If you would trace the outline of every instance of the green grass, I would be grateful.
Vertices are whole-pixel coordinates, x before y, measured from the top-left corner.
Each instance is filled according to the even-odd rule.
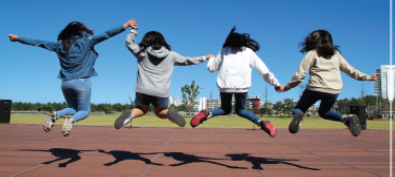
[[[230,116],[218,116],[205,122],[198,127],[203,128],[253,128],[253,124],[249,121],[244,118],[237,116],[238,117]],[[166,119],[162,119],[158,118],[154,115],[147,114],[147,115],[137,118],[133,119],[133,126],[140,127],[178,127],[177,125],[172,123]],[[342,123],[331,121],[326,120],[319,118],[305,118],[301,128],[306,129],[342,129],[346,128]],[[92,115],[84,120],[76,123],[75,125],[82,125],[105,126],[113,126],[113,124],[118,115]],[[11,117],[11,124],[42,124],[45,118],[45,115],[34,115],[12,114]],[[381,120],[367,120],[367,129],[389,129],[389,121]],[[261,119],[266,120],[270,120],[274,124],[276,128],[287,128],[292,118],[273,118],[261,117]],[[187,123],[185,127],[190,127],[189,123],[191,119],[191,116],[185,116]],[[63,120],[56,121],[56,125],[60,125],[63,124]],[[393,120],[393,126],[395,125]]]

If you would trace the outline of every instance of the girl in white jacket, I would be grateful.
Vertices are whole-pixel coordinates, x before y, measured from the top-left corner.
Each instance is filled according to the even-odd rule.
[[[276,129],[270,121],[263,121],[254,114],[245,109],[247,94],[251,85],[251,75],[252,67],[256,69],[266,82],[273,86],[280,86],[280,84],[273,74],[269,71],[267,67],[256,54],[255,51],[259,51],[259,44],[254,40],[250,38],[249,34],[240,34],[235,32],[236,28],[235,26],[231,31],[226,40],[221,51],[219,53],[216,58],[210,58],[207,66],[210,72],[220,71],[219,72],[217,80],[217,85],[220,91],[221,101],[221,108],[218,108],[211,111],[204,110],[198,113],[191,121],[191,126],[196,127],[204,121],[218,115],[225,115],[230,113],[232,109],[232,98],[235,94],[235,105],[236,113],[258,125],[272,137],[274,137],[276,133]]]

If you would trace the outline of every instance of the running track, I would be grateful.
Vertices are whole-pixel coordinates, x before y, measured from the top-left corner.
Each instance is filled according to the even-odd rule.
[[[81,126],[75,125],[69,137],[63,137],[60,132],[61,126],[57,125],[48,133],[43,131],[40,125],[0,124],[0,176],[64,176],[68,177],[79,176],[158,176],[162,177],[179,176],[185,177],[194,176],[225,176],[284,177],[289,176],[296,177],[353,176],[362,177],[389,176],[389,130],[363,130],[359,137],[354,138],[347,129],[301,129],[297,135],[290,134],[287,129],[279,129],[276,138],[271,138],[261,130],[243,129],[173,128],[139,127],[116,129],[106,126]]]

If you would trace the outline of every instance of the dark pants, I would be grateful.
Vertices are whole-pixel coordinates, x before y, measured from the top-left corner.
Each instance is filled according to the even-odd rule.
[[[322,118],[335,121],[343,121],[343,115],[337,112],[331,111],[331,109],[335,103],[339,94],[333,94],[315,91],[305,89],[302,96],[297,104],[295,108],[292,112],[293,115],[301,111],[304,113],[308,110],[309,107],[319,100],[321,100],[321,101],[318,113]]]

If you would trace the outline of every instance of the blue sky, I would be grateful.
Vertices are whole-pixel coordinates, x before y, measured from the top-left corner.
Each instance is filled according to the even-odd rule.
[[[250,34],[252,38],[259,42],[262,48],[256,53],[274,74],[282,85],[286,85],[293,75],[303,56],[298,45],[311,31],[325,29],[331,32],[335,45],[339,45],[343,56],[352,66],[365,73],[372,74],[375,69],[390,62],[389,55],[390,50],[389,39],[389,1],[385,0],[332,0],[328,1],[318,0],[282,0],[278,1],[260,0],[227,1],[223,0],[177,1],[157,1],[153,0],[137,1],[79,1],[75,0],[61,1],[39,0],[34,1],[24,0],[0,1],[1,45],[0,60],[0,99],[11,99],[15,102],[63,102],[64,100],[57,77],[60,67],[56,54],[40,48],[9,42],[8,34],[14,34],[25,37],[50,41],[55,41],[60,31],[71,21],[80,21],[84,23],[97,34],[122,24],[133,18],[137,20],[139,27],[139,34],[136,41],[140,42],[144,33],[154,30],[161,32],[174,51],[184,56],[201,56],[209,54],[217,55],[232,26],[237,26],[237,32]],[[92,79],[92,103],[130,103],[129,96],[133,98],[137,72],[137,61],[124,45],[128,30],[114,37],[95,46],[99,56],[95,66],[99,76]],[[210,73],[206,67],[207,63],[191,66],[175,67],[172,77],[170,96],[181,96],[181,87],[194,81],[202,87],[204,96],[209,97],[211,92],[214,98],[220,98],[216,82],[217,73]],[[252,85],[248,96],[263,95],[267,86],[268,92],[268,100],[274,102],[288,98],[299,99],[299,87],[284,93],[278,93],[254,70],[252,74]],[[363,85],[365,93],[373,94],[372,82],[363,82],[357,81],[343,74],[344,87],[338,98],[360,97]],[[307,83],[308,77],[303,83]]]

